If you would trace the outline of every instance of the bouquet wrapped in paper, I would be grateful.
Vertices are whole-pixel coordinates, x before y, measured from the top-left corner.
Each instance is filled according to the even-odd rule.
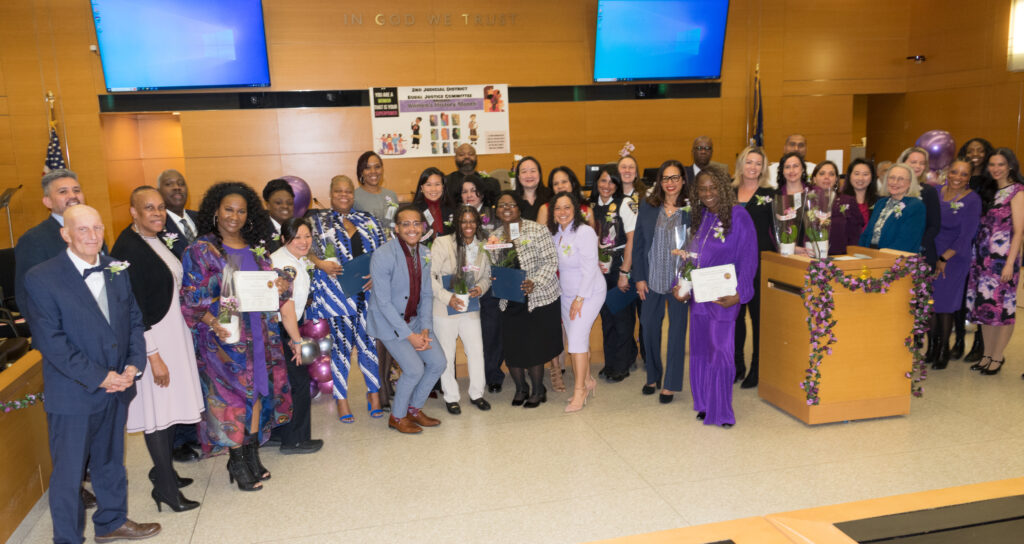
[[[829,241],[829,234],[831,225],[832,209],[836,194],[832,189],[812,189],[807,192],[806,201],[802,212],[807,240],[807,248],[809,256],[820,259],[828,257]]]
[[[773,212],[773,226],[777,244],[781,255],[790,255],[794,254],[799,231],[799,208],[797,204],[798,196],[792,195],[778,195],[771,201]]]

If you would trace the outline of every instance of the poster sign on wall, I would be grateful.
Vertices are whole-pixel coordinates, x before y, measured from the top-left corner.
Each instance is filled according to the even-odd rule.
[[[401,87],[370,87],[374,149],[383,157],[394,158],[452,156],[459,145],[466,143],[475,146],[477,154],[497,154],[510,152],[508,113],[508,86],[504,84],[484,85]]]

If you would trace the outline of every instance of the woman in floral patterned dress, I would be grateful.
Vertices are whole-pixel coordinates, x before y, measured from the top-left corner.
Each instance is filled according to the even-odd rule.
[[[237,271],[273,271],[272,263],[264,245],[271,235],[271,223],[255,191],[242,182],[222,182],[208,189],[200,206],[197,225],[199,238],[185,250],[182,259],[184,277],[181,289],[182,312],[191,332],[196,351],[201,384],[207,407],[204,418],[200,423],[200,437],[205,453],[216,452],[226,448],[230,449],[229,472],[242,490],[260,490],[260,480],[270,479],[270,472],[259,462],[259,444],[269,439],[271,428],[290,421],[292,409],[290,389],[279,333],[279,312],[240,312],[239,317],[239,340],[233,344],[225,342],[231,335],[220,319],[222,287],[225,283],[224,272],[229,263]],[[290,298],[290,281],[286,281],[281,300],[282,304]]]
[[[991,200],[983,198],[983,202],[988,203],[987,210],[982,217],[974,248],[974,258],[969,277],[967,303],[973,320],[980,324],[985,341],[985,354],[981,361],[971,367],[985,375],[995,375],[1000,371],[1005,361],[1003,353],[1013,332],[1015,322],[1016,294],[1019,277],[1021,244],[1024,233],[1024,179],[1021,175],[1018,160],[1010,149],[1000,148],[990,157],[987,168],[988,178],[985,189],[986,193],[996,192]]]

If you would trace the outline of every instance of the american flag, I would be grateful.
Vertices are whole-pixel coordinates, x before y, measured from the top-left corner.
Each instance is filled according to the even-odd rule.
[[[44,174],[53,170],[66,168],[62,152],[59,138],[56,131],[55,126],[51,126],[49,133],[49,142],[46,157],[44,164]]]

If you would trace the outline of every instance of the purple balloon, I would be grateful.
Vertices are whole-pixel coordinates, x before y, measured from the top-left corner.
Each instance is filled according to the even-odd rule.
[[[955,155],[955,143],[953,138],[947,131],[939,130],[931,130],[921,135],[916,142],[916,145],[927,150],[929,154],[929,168],[933,170],[940,170],[944,169],[950,165]]]
[[[311,378],[309,385],[310,395],[311,398],[315,398],[319,391],[319,382]]]
[[[333,383],[329,381],[328,382],[320,383],[319,386],[319,392],[324,395],[333,395]]]
[[[316,362],[309,366],[309,374],[312,379],[320,383],[332,381],[332,376],[329,359],[325,360],[319,359]]]
[[[287,181],[292,188],[295,194],[294,203],[294,216],[299,217],[303,216],[308,210],[312,200],[311,190],[307,182],[297,176],[285,175],[280,178]]]
[[[306,320],[300,327],[300,334],[303,336],[318,340],[326,336],[329,331],[329,325],[327,319],[319,319],[315,320]]]

